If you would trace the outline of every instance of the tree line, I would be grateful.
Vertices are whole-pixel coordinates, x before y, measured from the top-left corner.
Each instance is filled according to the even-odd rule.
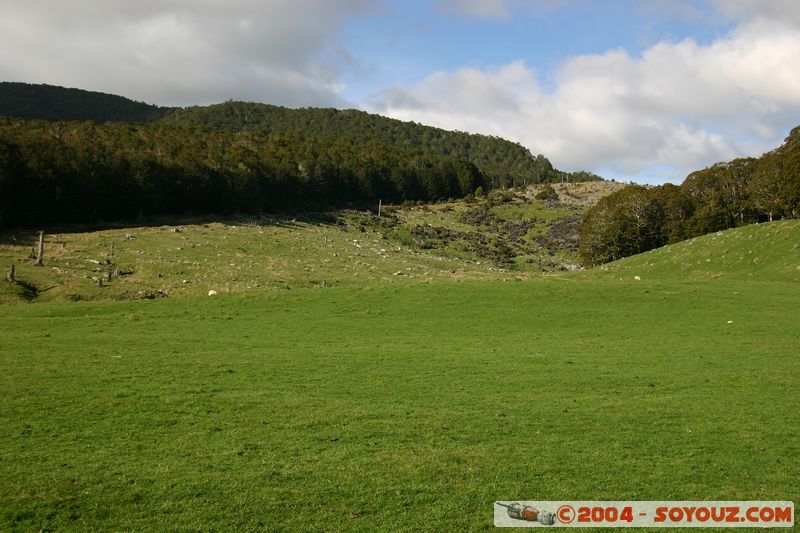
[[[7,226],[59,222],[83,222],[123,219],[160,214],[215,214],[324,208],[378,201],[434,200],[462,197],[481,187],[486,190],[548,182],[600,180],[589,172],[566,173],[558,170],[542,155],[535,156],[521,145],[495,137],[448,131],[353,110],[308,108],[294,109],[255,103],[235,102],[183,109],[154,106],[113,95],[47,85],[0,82],[0,116],[17,117],[0,119],[0,224]]]
[[[269,134],[223,131],[195,125],[154,122],[145,124],[46,121],[0,118],[0,224],[8,226],[66,222],[89,222],[131,219],[143,216],[162,215],[255,213],[314,209],[370,203],[382,198],[384,202],[431,201],[472,194],[478,187],[488,187],[484,176],[472,162],[450,157],[419,154],[390,147],[375,141],[352,142],[345,139],[308,138],[298,134]]]
[[[71,121],[90,120],[99,124],[110,122],[165,122],[173,125],[200,126],[228,131],[283,135],[299,134],[309,139],[344,139],[354,143],[375,142],[415,156],[443,156],[472,162],[484,175],[490,187],[515,187],[547,182],[600,180],[599,176],[585,171],[570,173],[555,169],[546,157],[533,154],[524,146],[497,137],[445,130],[412,122],[405,122],[353,109],[311,108],[295,109],[259,103],[230,101],[217,105],[176,108],[159,107],[110,94],[46,85],[11,82],[0,82],[0,116],[57,121]]]
[[[597,265],[697,236],[746,224],[783,218],[797,218],[800,214],[800,127],[796,127],[790,134],[782,146],[758,158],[743,158],[713,166],[690,174],[680,186],[668,184],[657,187],[630,186],[602,199],[587,212],[581,227],[581,254],[586,264]]]

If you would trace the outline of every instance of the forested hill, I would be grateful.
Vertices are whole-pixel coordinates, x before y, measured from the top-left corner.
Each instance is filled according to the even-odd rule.
[[[77,120],[90,120],[98,123],[113,122],[144,122],[158,119],[166,113],[169,109],[134,101],[124,97],[97,92],[48,85],[11,82],[0,82],[0,116],[6,116],[27,119],[60,120],[66,121]]]
[[[356,110],[341,110],[326,108],[293,109],[265,104],[238,102],[227,102],[222,104],[173,110],[164,120],[182,124],[198,125],[231,131],[243,131],[267,134],[301,134],[307,137],[318,137],[344,139],[357,142],[376,142],[422,156],[444,156],[472,162],[479,168],[492,186],[517,186],[535,183],[559,181],[588,181],[600,178],[585,172],[571,174],[555,170],[549,160],[542,155],[534,156],[521,145],[496,137],[440,129],[411,122],[405,122]]]
[[[323,108],[293,109],[260,103],[228,102],[215,105],[180,109],[160,107],[137,102],[115,95],[44,85],[2,82],[0,86],[0,115],[28,119],[75,121],[88,120],[99,123],[114,122],[147,122],[160,121],[173,125],[272,135],[299,135],[306,139],[343,140],[355,145],[379,143],[387,149],[423,157],[442,157],[471,162],[481,171],[489,187],[518,186],[546,182],[599,180],[598,176],[586,172],[566,173],[553,168],[549,160],[542,155],[532,155],[530,151],[519,144],[495,137],[441,129],[393,119],[356,110],[342,110]]]
[[[313,210],[350,205],[372,205],[377,202],[430,201],[479,194],[487,185],[481,172],[470,162],[442,156],[418,156],[374,142],[354,142],[344,139],[309,139],[299,136],[227,131],[199,126],[153,123],[105,123],[28,120],[0,117],[0,226],[8,227],[50,223],[128,220],[138,216],[163,215],[250,213]]]
[[[160,108],[110,95],[56,87],[5,83],[0,84],[0,226],[120,220],[157,215],[252,213],[330,208],[349,205],[372,205],[377,202],[433,201],[481,194],[492,187],[596,179],[588,173],[569,174],[555,170],[544,156],[534,156],[521,145],[493,137],[442,130],[352,110],[318,109],[290,109],[261,104],[230,102],[213,106],[182,109]]]

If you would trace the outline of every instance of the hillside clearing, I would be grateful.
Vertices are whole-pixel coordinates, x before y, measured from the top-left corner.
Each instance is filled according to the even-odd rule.
[[[481,201],[397,206],[384,206],[382,218],[371,212],[349,210],[305,215],[276,215],[230,219],[224,221],[113,228],[99,231],[51,230],[46,232],[45,267],[36,267],[30,253],[36,236],[32,231],[10,232],[0,236],[0,269],[5,271],[14,263],[18,284],[0,283],[0,302],[154,298],[164,296],[204,295],[213,290],[220,294],[341,286],[477,280],[525,279],[542,273],[578,268],[577,239],[580,216],[597,195],[610,194],[618,184],[591,182],[559,185],[565,200],[583,198],[582,203],[554,205],[532,199],[536,187],[521,193],[508,191]]]

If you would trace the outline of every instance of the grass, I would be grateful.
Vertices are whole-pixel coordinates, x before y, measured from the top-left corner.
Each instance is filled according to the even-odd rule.
[[[791,309],[800,296],[796,285],[652,282],[577,281],[566,280],[389,286],[134,302],[98,302],[0,306],[2,362],[0,521],[0,529],[182,529],[474,530],[490,528],[494,499],[797,499],[798,453],[800,338]]]
[[[211,290],[223,293],[382,283],[496,278],[487,265],[481,266],[468,259],[444,257],[434,251],[417,250],[400,242],[385,239],[376,224],[361,232],[353,225],[289,221],[278,223],[244,224],[240,221],[221,223],[115,229],[85,233],[67,233],[48,236],[44,268],[38,268],[26,257],[27,245],[9,244],[0,249],[0,264],[16,263],[18,280],[31,284],[40,291],[33,296],[40,301],[64,300],[137,299],[141,293],[152,294],[162,291],[172,296],[202,295]],[[22,298],[19,287],[0,283],[0,301],[17,301]],[[131,275],[116,276],[108,283],[105,276],[118,267]],[[104,278],[104,287],[96,287],[97,278]]]
[[[767,281],[800,281],[800,220],[785,220],[771,223],[754,224],[703,236],[634,256],[601,267],[592,271],[592,276],[627,278],[637,275],[641,278],[664,279],[680,279],[700,281],[711,279]]]
[[[539,222],[541,227],[537,228],[539,233],[546,229],[547,224],[572,215],[583,215],[584,209],[580,206],[572,206],[560,205],[555,207],[551,207],[541,200],[534,200],[525,203],[511,204],[506,204],[493,208],[492,212],[506,219],[517,220],[529,220]]]
[[[115,241],[115,257],[138,261],[135,276],[163,269],[161,281],[193,276],[186,293],[155,300],[116,301],[103,292],[93,301],[59,302],[35,292],[32,303],[0,304],[0,530],[399,530],[483,530],[492,528],[494,500],[800,500],[797,479],[800,474],[800,330],[793,310],[800,298],[795,265],[800,235],[796,221],[758,225],[697,239],[583,273],[540,276],[523,282],[495,270],[473,268],[460,284],[444,266],[440,278],[379,275],[344,261],[328,267],[342,282],[324,290],[315,289],[302,265],[329,244],[355,262],[378,247],[379,229],[354,218],[348,227],[302,223],[246,228],[216,225],[138,230],[131,240],[120,230],[70,236],[62,262],[98,257]],[[391,269],[402,259],[416,273],[437,252],[407,248],[392,259]],[[197,296],[229,275],[230,294]],[[174,242],[194,243],[191,271]],[[264,282],[263,278],[292,285],[290,292]],[[0,282],[6,291],[24,286]]]

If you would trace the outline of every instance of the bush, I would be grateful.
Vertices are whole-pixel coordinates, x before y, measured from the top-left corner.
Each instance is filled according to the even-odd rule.
[[[559,196],[557,192],[550,184],[546,184],[539,193],[535,194],[535,198],[539,200],[555,202],[559,202]]]

